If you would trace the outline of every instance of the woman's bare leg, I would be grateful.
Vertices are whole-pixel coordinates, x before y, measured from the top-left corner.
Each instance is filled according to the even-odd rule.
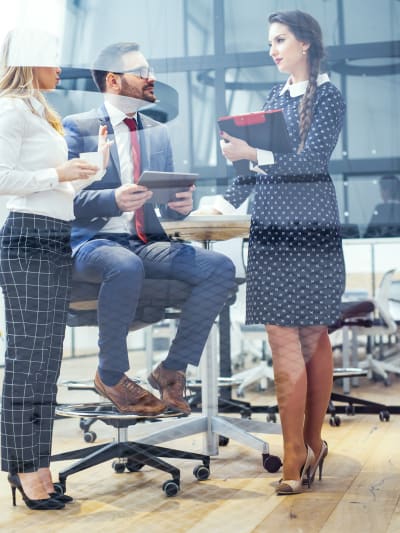
[[[25,493],[28,498],[36,500],[37,499],[45,499],[49,498],[49,494],[47,492],[37,471],[36,472],[22,473],[17,473],[20,480]]]
[[[50,470],[48,467],[43,467],[38,470],[38,473],[43,485],[45,489],[48,493],[49,494],[54,492],[54,487]]]
[[[303,354],[305,358],[307,375],[307,395],[305,412],[304,435],[304,440],[312,448],[317,458],[320,452],[322,440],[321,432],[328,406],[332,389],[333,375],[333,356],[330,341],[326,326],[311,326],[306,328],[301,328],[300,333]]]
[[[304,440],[304,415],[306,406],[307,386],[307,378],[306,369],[301,347],[298,328],[267,325],[266,328],[272,353],[275,387],[283,436],[284,453],[283,464],[283,480],[295,480],[300,479],[300,471],[305,461],[307,455]]]

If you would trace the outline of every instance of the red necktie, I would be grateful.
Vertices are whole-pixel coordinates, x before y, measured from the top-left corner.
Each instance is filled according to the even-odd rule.
[[[124,122],[128,127],[130,131],[131,142],[132,152],[132,158],[134,171],[133,175],[134,183],[138,182],[141,173],[140,152],[140,147],[138,139],[137,128],[137,121],[133,118],[125,118]],[[141,207],[135,211],[135,225],[137,236],[144,242],[148,242],[144,229],[144,209],[145,208]]]

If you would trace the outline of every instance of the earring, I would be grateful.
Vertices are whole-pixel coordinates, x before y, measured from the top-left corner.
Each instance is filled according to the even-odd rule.
[[[303,49],[302,51],[302,55],[306,55],[306,50]]]

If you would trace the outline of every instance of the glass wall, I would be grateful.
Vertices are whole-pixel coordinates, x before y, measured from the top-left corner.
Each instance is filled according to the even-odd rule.
[[[49,98],[62,116],[100,106],[104,98],[97,91],[91,79],[89,68],[100,49],[114,42],[135,40],[157,73],[156,91],[159,101],[154,108],[145,110],[167,123],[172,140],[176,169],[200,173],[201,177],[196,192],[196,203],[204,195],[224,191],[233,176],[233,167],[221,156],[216,120],[220,116],[260,110],[273,84],[285,81],[285,76],[278,72],[267,52],[267,16],[276,10],[299,9],[307,11],[316,17],[321,24],[327,49],[326,67],[334,84],[341,90],[347,105],[347,114],[344,127],[331,161],[331,174],[336,188],[341,219],[346,237],[364,236],[368,224],[378,205],[384,203],[380,183],[381,176],[394,174],[400,176],[400,1],[395,0],[157,0],[10,0],[2,11],[0,22],[0,40],[13,26],[32,25],[57,33],[62,43],[62,83]],[[369,270],[371,262],[363,258],[361,241],[354,253],[346,246],[348,272],[357,277],[365,269]],[[398,264],[398,249],[389,244],[378,265],[382,270]],[[0,214],[5,217],[5,200],[4,196],[0,200]],[[392,196],[392,204],[400,201]],[[370,245],[365,241],[369,253]]]
[[[99,105],[102,100],[91,81],[88,69],[99,50],[110,43],[118,41],[137,41],[146,57],[155,68],[158,82],[156,90],[160,101],[152,112],[160,111],[159,116],[168,123],[172,139],[177,169],[200,172],[205,187],[197,192],[198,197],[208,190],[223,190],[233,175],[233,169],[220,154],[216,118],[223,115],[260,110],[272,85],[285,80],[285,76],[278,72],[267,53],[267,18],[275,10],[300,9],[310,12],[321,24],[327,48],[326,66],[333,82],[343,93],[347,106],[346,122],[331,162],[331,170],[337,190],[342,221],[360,226],[361,235],[379,198],[379,179],[382,175],[400,173],[400,102],[398,89],[400,80],[400,2],[396,0],[322,0],[317,2],[309,0],[156,0],[149,2],[141,0],[36,0],[34,9],[28,0],[14,1],[0,23],[0,33],[6,30],[6,26],[30,22],[59,32],[63,45],[62,63],[64,68],[62,84],[50,98],[62,115],[86,110]]]

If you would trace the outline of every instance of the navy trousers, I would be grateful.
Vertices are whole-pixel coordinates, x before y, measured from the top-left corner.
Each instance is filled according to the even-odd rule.
[[[71,282],[70,224],[57,219],[34,214],[10,213],[0,233],[0,282],[4,294],[7,336],[7,345],[2,399],[1,434],[2,469],[11,473],[30,472],[49,465],[58,379],[62,355]]]
[[[129,369],[129,365],[126,338],[135,313],[144,277],[152,278],[181,280],[192,286],[191,294],[182,309],[176,335],[170,347],[167,358],[175,364],[181,362],[183,369],[187,364],[198,365],[204,347],[213,322],[225,303],[229,293],[235,288],[235,269],[231,260],[222,254],[179,242],[155,242],[144,244],[136,239],[130,239],[128,235],[107,235],[103,234],[81,246],[77,252],[74,262],[74,278],[80,281],[96,282],[101,284],[98,303],[99,343],[99,366],[104,369],[125,372]]]

